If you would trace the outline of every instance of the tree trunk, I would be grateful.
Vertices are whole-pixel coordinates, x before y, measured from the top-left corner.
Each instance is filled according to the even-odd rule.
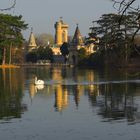
[[[4,89],[6,89],[6,69],[4,69],[6,68],[2,69],[2,75],[3,79]]]
[[[11,51],[12,43],[9,48],[9,66],[11,63]]]
[[[3,51],[3,56],[2,65],[5,65],[6,57],[6,48],[4,48]]]

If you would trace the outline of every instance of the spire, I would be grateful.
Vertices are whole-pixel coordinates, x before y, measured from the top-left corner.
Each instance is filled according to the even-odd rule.
[[[33,32],[33,28],[31,26],[31,31],[29,39],[29,45],[28,43],[29,49],[29,50],[33,50],[32,49],[37,47],[35,39]]]
[[[79,29],[78,24],[77,25],[74,35],[72,42],[74,45],[82,45],[83,44],[83,40]]]
[[[63,17],[61,15],[60,20],[60,21],[63,25]]]
[[[31,27],[31,34],[33,31],[33,27]]]

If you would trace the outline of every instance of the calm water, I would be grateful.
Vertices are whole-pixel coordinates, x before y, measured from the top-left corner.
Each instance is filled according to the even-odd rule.
[[[115,71],[107,72],[100,71],[68,68],[49,68],[42,67],[38,68],[5,69],[0,69],[0,140],[76,140],[140,140],[140,75],[139,73]],[[35,76],[45,81],[45,86],[36,86],[33,84]]]

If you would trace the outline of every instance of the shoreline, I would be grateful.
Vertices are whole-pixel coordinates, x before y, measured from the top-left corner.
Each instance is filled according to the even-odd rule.
[[[0,68],[20,68],[20,66],[16,65],[8,64],[10,65],[6,64],[4,65],[0,65]]]
[[[0,68],[14,68],[29,67],[39,67],[37,66],[41,67],[39,66],[47,67],[45,66],[50,67],[56,66],[55,67],[57,66],[58,67],[66,66],[64,67],[74,67],[83,68],[83,66],[76,66],[68,64],[59,64],[55,63],[49,64],[35,64],[31,63],[33,64],[23,63],[25,64],[10,64],[0,65]],[[112,69],[112,68],[131,70],[140,70],[140,66],[138,65],[132,64],[134,65],[130,64],[132,65],[122,66],[118,66],[120,65],[114,66],[110,66],[112,67],[108,66],[108,68]],[[86,68],[95,69],[99,69],[104,67],[88,66],[86,65],[84,67],[86,66]]]

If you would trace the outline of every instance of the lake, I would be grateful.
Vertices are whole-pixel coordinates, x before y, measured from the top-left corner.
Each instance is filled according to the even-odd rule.
[[[140,75],[139,71],[135,72],[122,70],[111,70],[107,71],[103,70],[96,70],[79,68],[61,67],[51,67],[39,67],[11,69],[0,69],[0,140],[65,140],[117,140],[139,140],[140,136]],[[44,80],[45,85],[34,85],[34,79],[36,75],[40,79]]]

